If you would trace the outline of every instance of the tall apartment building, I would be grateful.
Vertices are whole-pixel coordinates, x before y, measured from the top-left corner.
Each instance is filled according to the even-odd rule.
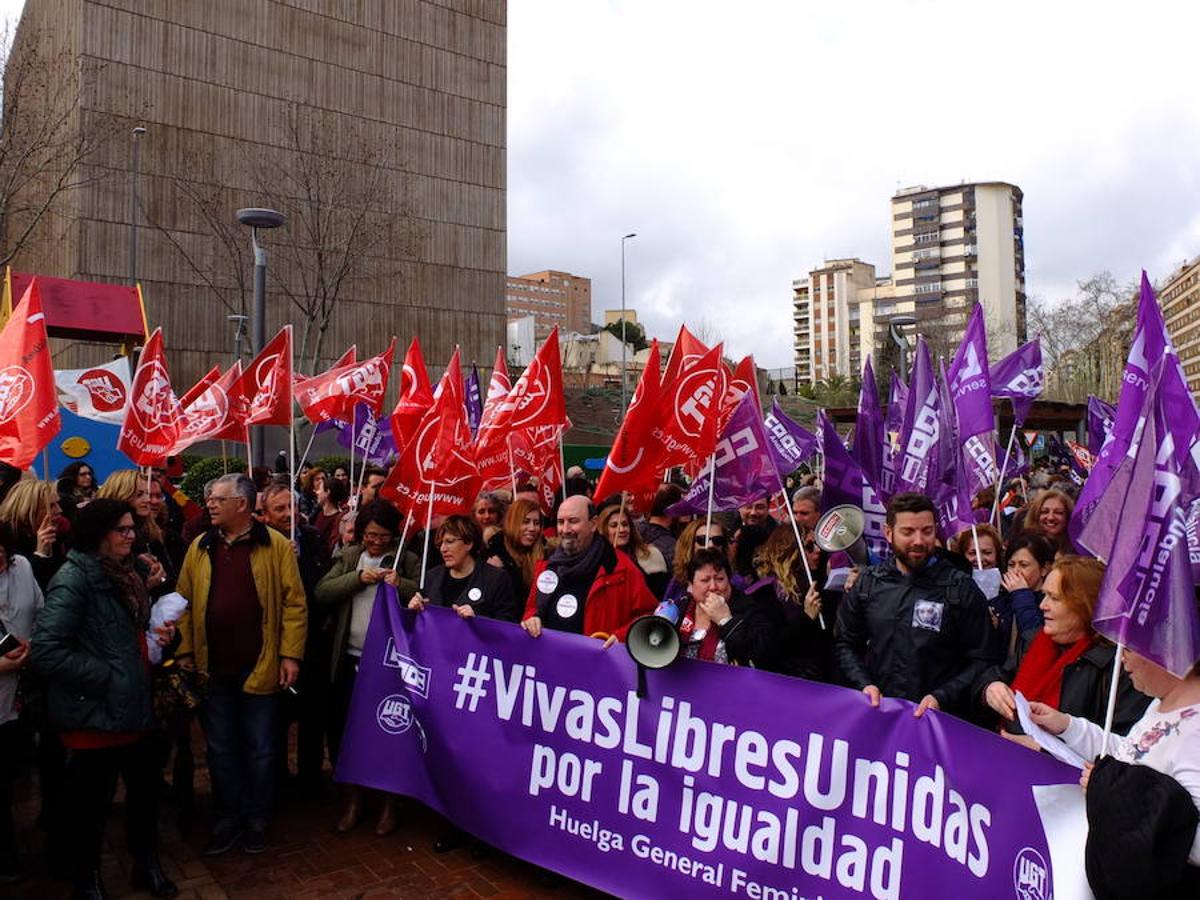
[[[305,159],[359,184],[368,171],[379,189],[358,199],[334,189],[321,205],[324,211],[376,211],[366,265],[343,280],[318,360],[325,365],[353,343],[364,355],[381,351],[390,336],[420,336],[430,366],[440,368],[459,343],[465,357],[489,360],[504,336],[506,193],[506,4],[501,0],[357,0],[352,4],[302,0],[210,0],[204,3],[131,0],[26,0],[13,51],[37,45],[82,79],[73,115],[81,134],[109,128],[117,133],[89,161],[68,208],[49,218],[13,262],[17,270],[93,281],[124,282],[127,277],[132,129],[141,125],[139,194],[140,250],[138,265],[150,327],[163,326],[173,377],[181,389],[215,363],[228,364],[234,331],[226,315],[248,313],[252,261],[249,232],[233,219],[238,207],[277,206],[289,219],[284,228],[261,235],[269,254],[267,334],[294,321],[298,340],[306,318],[295,301],[304,286],[282,250],[289,242],[313,259],[314,231],[305,229],[303,188],[297,187]],[[78,345],[57,348],[56,365],[80,366],[106,359],[112,348]],[[338,242],[350,247],[343,234],[329,239],[325,266],[337,266]],[[402,197],[404,215],[384,215],[384,197]],[[298,168],[271,169],[280,158]]]
[[[897,303],[912,301],[913,313],[918,320],[917,330],[925,334],[941,353],[957,345],[976,301],[984,306],[991,357],[998,358],[1016,349],[1026,336],[1022,201],[1020,188],[1000,181],[931,188],[919,186],[902,190],[891,199],[892,229],[892,276]]]
[[[1200,255],[1182,265],[1169,276],[1159,295],[1159,300],[1168,331],[1177,351],[1194,398],[1200,403]]]
[[[561,332],[589,333],[591,322],[591,279],[558,271],[548,270],[527,275],[507,277],[505,303],[507,317],[510,321],[533,315],[536,323],[536,339],[540,341],[557,325]]]
[[[875,267],[856,258],[828,260],[805,277],[793,280],[792,290],[796,378],[813,383],[837,374],[851,379],[858,375],[865,359],[890,349],[889,322],[897,316],[913,316],[918,325],[905,331],[923,333],[936,356],[952,356],[976,302],[985,305],[990,354],[995,359],[1014,350],[1026,336],[1021,191],[1014,185],[993,182],[940,188],[915,187],[899,192],[891,201],[892,275],[876,277]]]

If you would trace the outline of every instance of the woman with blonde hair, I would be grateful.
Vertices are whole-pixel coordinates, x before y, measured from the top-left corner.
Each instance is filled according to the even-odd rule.
[[[30,477],[21,479],[10,490],[0,505],[0,519],[13,529],[16,539],[15,548],[17,553],[30,561],[39,587],[45,592],[51,579],[66,558],[65,548],[59,538],[60,530],[65,531],[57,489],[54,484]]]
[[[821,588],[825,573],[823,554],[816,545],[812,532],[807,529],[801,531],[802,546],[797,544],[795,531],[785,526],[775,530],[755,554],[754,561],[758,580],[745,590],[765,611],[778,636],[777,655],[771,668],[781,674],[828,682],[831,673],[832,629],[841,592],[823,592]]]
[[[1002,734],[1011,737],[1023,734],[1016,720],[1015,693],[1020,692],[1030,701],[1043,703],[1072,715],[1102,724],[1105,718],[1116,648],[1093,629],[1092,619],[1106,567],[1098,560],[1076,556],[1060,557],[1042,583],[1042,629],[1019,636],[1016,650],[1005,663],[986,670],[972,688],[976,699],[1003,719]],[[1122,735],[1141,717],[1150,699],[1136,691],[1124,671],[1119,678],[1113,730]],[[1030,738],[1022,737],[1018,740],[1033,745]]]
[[[688,564],[696,551],[710,547],[725,553],[728,548],[728,539],[723,525],[715,519],[709,524],[704,517],[694,519],[686,525],[677,540],[672,567],[672,577],[667,586],[662,600],[678,603],[687,600],[690,580],[688,573]]]
[[[97,492],[97,498],[113,499],[130,504],[134,510],[136,534],[133,550],[133,557],[154,596],[160,596],[172,590],[178,573],[178,561],[172,560],[164,542],[164,534],[154,515],[149,480],[144,473],[133,469],[113,471],[105,480]]]
[[[1070,554],[1075,552],[1067,531],[1068,524],[1073,514],[1074,501],[1069,494],[1057,489],[1048,488],[1038,492],[1031,502],[1024,518],[1022,532],[1040,534],[1054,545],[1059,554]]]
[[[647,585],[656,598],[662,599],[671,576],[665,558],[658,548],[644,541],[633,524],[628,510],[619,505],[610,505],[599,513],[598,529],[613,547],[627,554],[642,573]]]
[[[512,583],[514,594],[522,604],[529,595],[532,586],[534,567],[545,556],[545,543],[542,527],[542,515],[538,503],[522,498],[512,502],[505,513],[501,529],[490,537],[485,548],[485,555],[489,564],[504,569]]]

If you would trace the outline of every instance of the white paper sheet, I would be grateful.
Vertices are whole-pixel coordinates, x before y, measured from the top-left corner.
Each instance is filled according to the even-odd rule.
[[[1040,746],[1057,759],[1082,770],[1086,760],[1057,736],[1051,734],[1035,723],[1031,717],[1029,703],[1020,691],[1015,693],[1018,720],[1023,730]]]

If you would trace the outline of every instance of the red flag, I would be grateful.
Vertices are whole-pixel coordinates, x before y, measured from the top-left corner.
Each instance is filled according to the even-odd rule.
[[[242,375],[240,363],[236,363],[203,391],[189,401],[179,403],[183,410],[180,421],[180,435],[170,454],[176,455],[194,443],[210,439],[229,439],[245,443],[247,439],[246,426],[238,416],[242,412],[232,400],[230,394],[239,389]]]
[[[436,400],[424,415],[381,488],[382,496],[393,500],[402,514],[411,513],[418,522],[425,522],[432,493],[434,514],[446,515],[469,511],[480,486],[478,468],[470,450],[470,429],[463,400],[462,375],[457,348],[439,384]]]
[[[560,497],[565,479],[560,448],[561,435],[570,427],[569,420],[567,426],[543,426],[532,429],[523,429],[511,434],[509,440],[515,467],[519,470],[537,477],[539,499],[543,511],[549,514],[553,511],[556,500]]]
[[[181,410],[184,410],[213,384],[217,381],[221,374],[219,366],[213,366],[213,368],[198,380],[179,400]]]
[[[262,350],[243,372],[238,388],[245,396],[247,403],[244,425],[290,425],[292,421],[292,325],[286,325]]]
[[[701,359],[710,349],[692,334],[685,325],[681,327],[668,359],[665,372],[662,378],[662,384],[673,384],[681,374]]]
[[[404,448],[413,432],[434,402],[434,398],[425,363],[418,338],[414,337],[407,351],[402,372],[402,378],[398,401],[389,421],[396,448]]]
[[[61,424],[45,321],[37,280],[32,280],[18,306],[0,332],[0,460],[20,469],[26,469],[61,429]]]
[[[226,394],[229,406],[229,413],[224,427],[208,436],[212,439],[227,440],[242,443],[249,443],[248,429],[246,423],[249,401],[244,392],[245,382],[241,377],[242,369],[240,361],[236,361],[226,374],[231,380]]]
[[[757,388],[757,374],[752,355],[748,355],[741,360],[726,381],[717,428],[718,435],[723,431],[725,425],[732,416],[743,395],[752,390],[756,407],[762,409]]]
[[[178,401],[171,385],[165,358],[161,328],[157,328],[146,343],[133,379],[125,418],[116,447],[138,465],[162,465],[178,439],[180,428],[180,410]]]
[[[661,391],[661,353],[657,338],[651,344],[648,358],[596,487],[595,496],[601,500],[626,489],[644,500],[656,490],[661,475],[653,460],[647,458],[647,450],[651,445],[650,433],[652,429]],[[640,509],[649,509],[644,502],[638,504]]]
[[[722,345],[718,344],[681,372],[675,383],[664,383],[655,417],[656,426],[654,438],[660,445],[664,455],[658,471],[677,465],[700,466],[710,456],[716,443],[718,419],[725,377],[721,356]]]
[[[484,409],[480,424],[480,429],[494,420],[499,411],[500,407],[512,388],[512,384],[507,367],[505,355],[502,347],[498,347],[496,357],[485,400]]]
[[[353,364],[357,362],[357,344],[350,346],[333,364],[330,368],[337,368]],[[298,391],[305,381],[309,380],[310,376],[306,376],[297,372],[293,372],[293,392]]]
[[[306,417],[314,424],[335,419],[353,421],[355,404],[366,402],[376,417],[380,416],[396,343],[394,336],[385,352],[360,362],[332,369],[308,379],[295,388],[295,397]]]

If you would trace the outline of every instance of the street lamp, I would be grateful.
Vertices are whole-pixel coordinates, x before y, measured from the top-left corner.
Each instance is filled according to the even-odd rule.
[[[240,361],[242,357],[241,349],[241,345],[245,327],[245,324],[249,317],[245,315],[235,314],[227,315],[227,320],[234,324],[235,329],[234,338],[234,362]]]
[[[140,137],[147,132],[144,127],[139,126],[132,129],[131,134],[129,227],[130,231],[128,252],[129,280],[131,286],[136,287],[137,281],[137,263],[138,251],[137,247],[138,233],[138,178],[140,167]]]
[[[254,254],[254,302],[251,321],[253,349],[255,354],[260,353],[266,343],[265,320],[267,251],[258,241],[258,230],[263,229],[273,229],[281,226],[287,221],[283,214],[275,210],[263,208],[243,208],[236,211],[236,218],[239,223],[251,228],[252,246]],[[256,465],[264,465],[266,460],[266,450],[260,428],[258,438],[254,443],[254,461]]]
[[[891,318],[888,324],[890,336],[900,350],[900,369],[902,378],[908,378],[908,356],[909,348],[908,341],[899,329],[917,324],[917,319],[911,315],[899,315]]]
[[[626,312],[625,255],[625,241],[636,237],[637,233],[628,233],[621,238],[621,331],[622,349],[621,372],[622,395],[621,404],[621,416],[623,420],[626,411],[628,392],[627,377]]]

